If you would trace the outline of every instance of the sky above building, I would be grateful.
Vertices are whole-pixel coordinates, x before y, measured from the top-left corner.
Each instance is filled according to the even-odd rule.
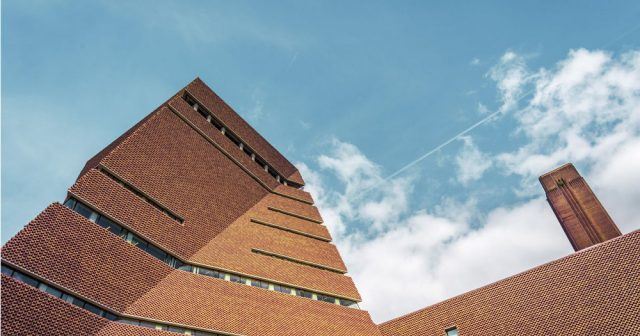
[[[501,2],[369,2],[122,1],[2,1],[2,243],[7,240],[52,201],[61,201],[88,159],[198,75],[300,169],[349,268],[375,321],[381,322],[573,252],[545,199],[536,177],[562,163],[573,162],[592,187],[624,234],[640,228],[640,61],[640,3],[631,1]]]

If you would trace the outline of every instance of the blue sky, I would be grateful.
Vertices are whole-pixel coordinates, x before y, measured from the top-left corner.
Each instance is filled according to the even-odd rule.
[[[6,241],[49,203],[62,200],[86,160],[198,75],[292,161],[302,169],[354,277],[375,320],[380,321],[570,253],[570,247],[541,196],[534,177],[557,164],[572,160],[600,189],[605,205],[627,200],[609,209],[625,233],[640,227],[639,214],[630,210],[639,179],[632,169],[638,148],[636,55],[640,42],[640,3],[631,1],[499,2],[355,2],[135,1],[2,1],[2,242]],[[495,111],[495,117],[391,179],[383,179]],[[400,280],[417,282],[411,297],[375,276],[393,271]],[[382,254],[407,260],[406,266],[382,262],[375,267],[364,261]],[[633,180],[627,187],[611,182],[610,176],[628,176]],[[529,223],[542,231],[529,232],[512,223]],[[401,238],[408,242],[394,250],[383,250]],[[563,126],[550,133],[536,128],[540,125]],[[499,244],[511,239],[509,247]]]

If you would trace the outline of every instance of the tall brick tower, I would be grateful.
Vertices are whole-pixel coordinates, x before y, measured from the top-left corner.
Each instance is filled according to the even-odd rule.
[[[539,179],[547,196],[548,201],[573,247],[577,251],[621,235],[621,233],[607,212],[589,186],[571,163],[568,163],[543,175]]]
[[[358,308],[360,297],[309,193],[299,189],[305,184],[298,170],[200,80],[196,79],[87,162],[64,202],[51,204],[2,248],[2,335],[170,335],[176,333],[195,335],[380,335],[367,312]]]

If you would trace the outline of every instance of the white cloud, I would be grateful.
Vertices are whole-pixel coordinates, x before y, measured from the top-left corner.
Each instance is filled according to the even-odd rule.
[[[362,295],[365,307],[377,323],[387,320],[568,254],[573,250],[543,197],[532,197],[482,212],[477,207],[477,199],[469,198],[461,202],[444,195],[441,202],[430,209],[410,209],[413,176],[384,181],[381,168],[351,144],[334,140],[328,153],[318,158],[318,169],[314,170],[303,164],[298,165],[307,181],[307,189],[312,193]],[[523,58],[509,51],[491,73],[491,79],[496,80],[503,111],[511,111],[517,123],[517,132],[527,142],[520,150],[488,157],[475,146],[471,138],[463,138],[464,146],[456,158],[458,178],[463,183],[479,178],[491,165],[491,160],[498,160],[501,169],[521,177],[523,186],[530,186],[537,176],[548,169],[566,161],[575,161],[623,232],[640,228],[640,138],[638,129],[640,122],[640,57],[638,52],[630,52],[618,58],[601,51],[576,50],[553,69],[528,70]],[[528,85],[535,89],[528,101],[519,102],[518,98]],[[481,168],[469,168],[469,164],[478,162]],[[334,177],[340,182],[336,185],[327,182]]]
[[[475,144],[470,136],[463,136],[459,138],[464,143],[462,148],[459,152],[455,159],[455,161],[457,168],[457,181],[466,186],[469,182],[480,179],[486,170],[490,168],[492,164],[491,158],[486,154],[481,152]]]
[[[571,161],[588,167],[624,144],[638,137],[640,126],[640,51],[629,52],[616,59],[611,54],[601,51],[591,51],[580,49],[570,52],[566,59],[558,63],[554,69],[541,69],[533,73],[527,72],[521,73],[522,77],[530,78],[535,89],[532,98],[523,104],[522,108],[514,111],[514,117],[517,123],[517,133],[525,137],[527,143],[515,152],[503,153],[496,158],[506,171],[523,177],[522,189],[524,194],[529,194],[536,186],[536,178],[542,173],[565,162]],[[520,64],[503,65],[502,73],[519,72],[527,68]],[[511,93],[504,93],[503,100],[510,100]],[[501,78],[495,78],[500,88]]]
[[[484,104],[480,103],[479,102],[477,108],[478,112],[482,115],[485,115],[490,113],[490,110]]]
[[[480,59],[478,58],[473,58],[470,62],[469,64],[473,66],[476,66],[480,64]]]
[[[353,145],[334,140],[330,152],[318,158],[321,171],[314,171],[304,164],[297,164],[307,181],[307,190],[312,193],[364,299],[364,308],[369,309],[376,322],[386,320],[534,266],[569,252],[570,246],[544,199],[537,199],[508,208],[498,208],[489,212],[487,216],[478,216],[475,198],[462,203],[446,197],[432,210],[423,209],[412,211],[408,208],[408,198],[412,192],[407,179],[392,180],[384,184],[379,183],[382,179],[380,168],[366,157]],[[335,175],[341,182],[340,190],[329,189],[325,177]],[[369,191],[363,195],[357,193],[364,185]],[[367,227],[358,227],[357,220],[367,223]]]
[[[627,142],[614,151],[605,156],[606,159],[599,161],[591,170],[589,176],[586,177],[590,183],[593,189],[597,190],[597,195],[601,202],[608,210],[612,218],[623,232],[628,232],[638,228],[640,225],[640,219],[638,216],[638,204],[640,204],[640,139],[636,138]]]
[[[509,51],[502,56],[498,64],[491,68],[487,76],[496,82],[502,104],[500,110],[504,112],[516,107],[518,100],[523,93],[525,87],[531,80],[524,58],[514,52]]]

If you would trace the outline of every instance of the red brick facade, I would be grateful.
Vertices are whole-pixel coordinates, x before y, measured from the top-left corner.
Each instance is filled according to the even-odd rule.
[[[640,253],[640,231],[635,231],[568,256],[409,314],[381,324],[380,329],[385,336],[444,336],[446,328],[457,327],[460,335],[613,335],[640,335]]]
[[[296,187],[305,184],[298,170],[198,78],[89,160],[69,192],[66,204],[52,203],[2,248],[2,331],[4,335],[167,335],[173,334],[254,336],[287,335],[381,336],[444,335],[445,329],[456,325],[461,335],[640,335],[639,287],[640,235],[637,231],[378,326],[373,323],[368,313],[354,305],[361,299],[358,292],[310,194]],[[587,215],[599,204],[588,188],[563,175],[572,188],[577,188],[578,200],[587,202]],[[552,204],[557,204],[551,185],[541,178]],[[596,222],[606,219],[601,213],[588,218]]]
[[[3,247],[3,272],[11,277],[3,276],[3,328],[6,334],[65,334],[65,330],[84,335],[139,334],[167,333],[124,323],[156,324],[159,329],[182,328],[188,333],[204,332],[208,335],[380,335],[366,311],[351,307],[360,297],[309,193],[294,187],[305,183],[296,168],[202,82],[196,79],[90,160],[69,192],[69,207],[53,203]],[[99,310],[97,315],[64,302],[70,295]],[[58,289],[63,296],[55,297],[43,292],[48,287]],[[24,274],[39,290],[17,281]],[[32,296],[37,310],[25,309]],[[108,312],[111,320],[100,317]]]
[[[566,164],[540,177],[540,181],[547,196],[547,199],[567,236],[576,251],[613,238],[622,235],[619,230],[592,190],[572,164]]]

